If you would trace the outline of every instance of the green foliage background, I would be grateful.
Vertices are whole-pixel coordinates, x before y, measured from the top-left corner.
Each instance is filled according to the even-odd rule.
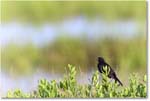
[[[48,22],[50,23],[54,22],[56,23],[65,19],[79,15],[84,16],[90,19],[94,19],[96,17],[101,18],[107,21],[116,21],[121,19],[123,20],[127,19],[131,20],[135,20],[140,23],[141,27],[139,28],[140,32],[134,37],[130,39],[125,39],[121,37],[112,38],[112,36],[107,36],[102,38],[98,38],[95,40],[89,41],[86,37],[86,33],[81,34],[81,38],[76,38],[69,36],[64,36],[56,38],[54,42],[46,44],[39,48],[35,46],[30,42],[28,44],[20,46],[15,44],[11,43],[5,47],[2,48],[2,56],[1,63],[3,68],[1,69],[14,73],[12,74],[17,74],[21,72],[27,74],[32,72],[39,67],[45,68],[45,71],[52,71],[53,68],[57,69],[63,72],[65,70],[59,67],[64,67],[67,63],[73,64],[76,66],[81,66],[84,71],[90,70],[96,66],[96,61],[98,56],[103,56],[114,68],[119,69],[121,75],[123,71],[130,72],[138,70],[145,73],[146,71],[146,37],[146,1],[135,1],[137,2],[129,1],[102,1],[104,2],[96,1],[86,1],[88,2],[80,1],[61,1],[63,2],[55,1],[35,1],[37,2],[31,1],[1,1],[2,14],[1,19],[3,24],[13,21],[24,23],[31,23],[37,25],[41,25]],[[62,35],[61,31],[59,34]]]
[[[50,1],[18,1],[7,1],[3,0],[1,3],[2,7],[2,21],[6,22],[14,20],[19,21],[27,22],[42,23],[49,21],[59,21],[65,19],[63,18],[71,17],[79,15],[83,15],[87,17],[88,18],[92,18],[96,16],[99,16],[107,20],[112,20],[129,18],[130,19],[135,19],[138,21],[144,21],[146,18],[146,2],[144,1],[85,1],[87,2],[83,1]]]
[[[64,37],[66,38],[60,38],[55,41],[51,44],[48,44],[41,48],[35,47],[35,46],[31,44],[27,44],[27,45],[21,47],[14,44],[11,44],[6,47],[2,49],[2,66],[3,66],[2,70],[6,71],[9,70],[9,73],[17,74],[21,73],[22,74],[26,74],[31,73],[40,67],[41,67],[47,72],[49,72],[55,70],[56,73],[65,73],[64,68],[59,68],[69,63],[78,66],[82,67],[81,70],[85,72],[88,71],[97,69],[96,67],[95,69],[97,62],[97,57],[99,56],[103,56],[111,66],[119,71],[119,73],[125,76],[127,72],[128,73],[136,72],[143,73],[141,74],[146,73],[146,41],[145,39],[140,37],[136,37],[133,39],[128,40],[124,39],[117,40],[109,38],[105,39],[96,40],[92,42],[89,42],[85,40],[84,41],[79,39],[74,38],[70,38]]]

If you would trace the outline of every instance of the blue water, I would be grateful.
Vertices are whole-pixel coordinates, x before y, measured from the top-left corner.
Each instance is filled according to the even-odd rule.
[[[23,44],[30,42],[38,46],[44,45],[46,43],[51,42],[56,39],[56,37],[64,35],[69,35],[73,37],[85,37],[91,40],[95,39],[96,38],[100,38],[104,36],[115,37],[130,38],[139,33],[140,31],[140,24],[133,20],[121,20],[109,22],[101,19],[96,19],[90,20],[86,19],[83,17],[74,17],[76,18],[68,19],[55,23],[47,23],[36,26],[32,24],[23,24],[16,22],[6,23],[1,25],[0,35],[1,45],[2,46],[4,46],[8,44],[9,43]]]

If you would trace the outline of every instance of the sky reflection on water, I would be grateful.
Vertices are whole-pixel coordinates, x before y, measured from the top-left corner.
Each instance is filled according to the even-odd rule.
[[[56,37],[65,35],[69,35],[75,37],[81,37],[85,36],[90,40],[94,40],[92,39],[99,38],[104,36],[115,37],[119,37],[128,38],[132,37],[136,34],[139,33],[139,24],[133,20],[123,21],[108,22],[100,19],[89,20],[84,18],[85,17],[77,17],[73,19],[68,19],[60,22],[58,23],[47,23],[40,26],[36,26],[29,24],[23,24],[14,22],[10,23],[2,24],[1,26],[1,30],[0,35],[1,45],[4,46],[9,43],[13,43],[12,42],[19,44],[24,44],[28,42],[34,42],[32,43],[38,46],[43,45],[46,43],[53,41]]]

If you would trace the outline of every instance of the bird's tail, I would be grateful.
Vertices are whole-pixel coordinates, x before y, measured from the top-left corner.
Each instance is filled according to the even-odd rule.
[[[115,82],[118,82],[119,84],[119,85],[123,86],[122,82],[116,77],[115,78]]]

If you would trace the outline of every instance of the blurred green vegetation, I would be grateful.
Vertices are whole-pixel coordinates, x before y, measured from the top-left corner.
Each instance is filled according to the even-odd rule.
[[[77,67],[82,67],[81,69],[86,72],[95,69],[97,69],[97,57],[100,56],[104,57],[113,68],[115,68],[120,71],[133,72],[139,71],[140,72],[146,72],[146,40],[143,36],[138,36],[131,39],[123,39],[119,38],[119,39],[106,38],[94,40],[92,41],[86,40],[86,38],[80,39],[81,38],[65,37],[59,37],[52,43],[47,43],[47,45],[43,45],[43,47],[39,48],[40,47],[36,47],[31,43],[30,43],[26,45],[18,46],[14,44],[10,44],[3,48],[2,49],[2,65],[3,69],[13,73],[13,74],[33,72],[38,67],[43,69],[47,72],[51,72],[51,71],[55,70],[56,73],[64,72],[64,67],[69,63],[74,65]]]
[[[145,21],[146,17],[146,1],[85,1],[39,1],[8,1],[2,0],[1,5],[2,10],[2,14],[1,18],[2,22],[15,21],[31,22],[38,23],[44,23],[50,21],[56,21],[63,20],[64,18],[76,16],[81,15],[83,15],[89,18],[98,17],[100,17],[108,20],[121,19],[126,19],[130,18],[131,19],[135,19],[139,21]]]

